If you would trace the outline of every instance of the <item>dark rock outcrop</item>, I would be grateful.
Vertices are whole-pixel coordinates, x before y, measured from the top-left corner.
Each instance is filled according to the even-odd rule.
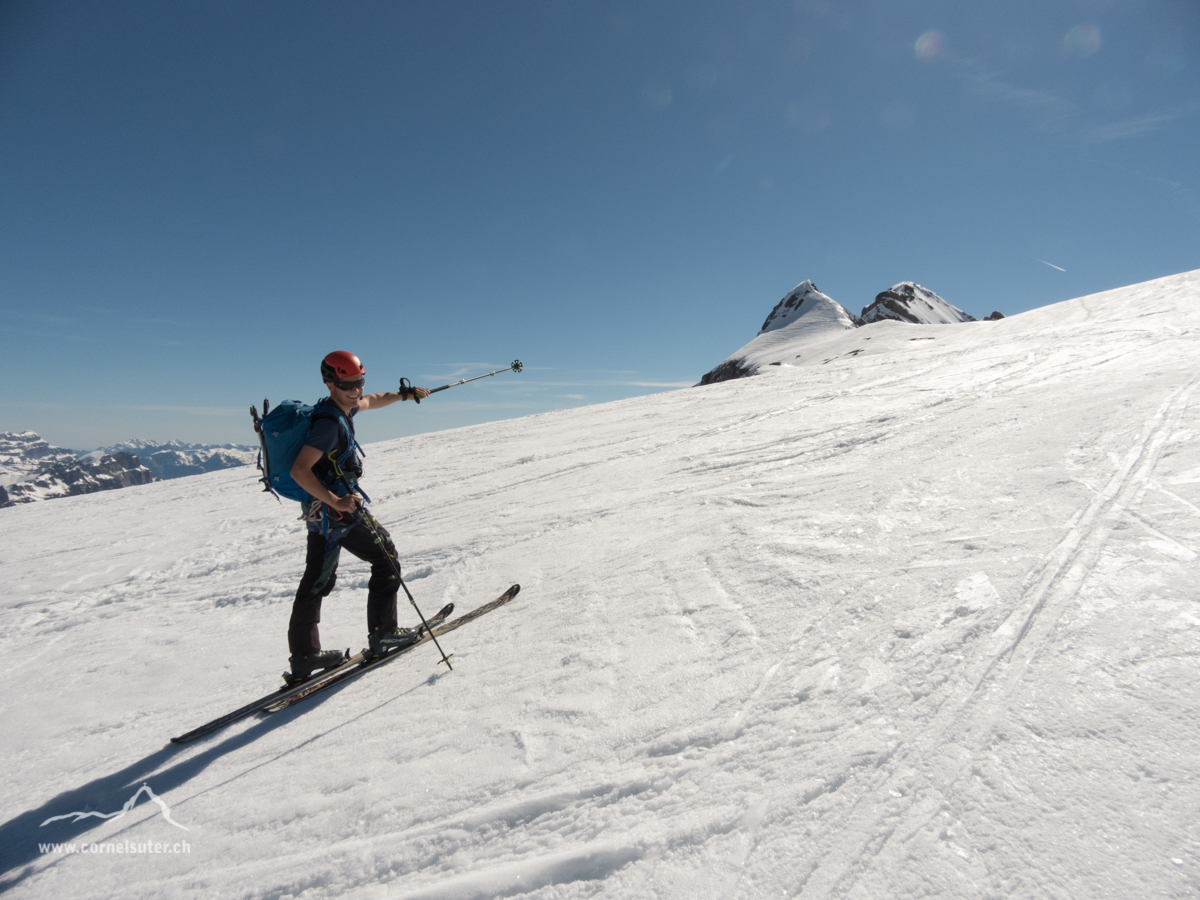
[[[729,359],[703,375],[699,385],[706,385],[739,378],[746,377],[752,373],[751,369],[743,365],[742,361],[737,359]]]

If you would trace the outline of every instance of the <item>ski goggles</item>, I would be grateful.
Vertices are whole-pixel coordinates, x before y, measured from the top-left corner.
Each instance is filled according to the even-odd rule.
[[[350,391],[363,388],[365,383],[365,378],[359,378],[359,379],[344,381],[337,381],[333,382],[334,386],[339,389],[345,391]]]

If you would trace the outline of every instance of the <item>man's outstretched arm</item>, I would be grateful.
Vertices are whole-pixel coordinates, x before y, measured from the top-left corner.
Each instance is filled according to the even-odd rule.
[[[414,393],[416,398],[423,399],[429,395],[429,390],[422,387],[412,387],[412,393],[389,392],[374,393],[362,396],[357,403],[359,411],[381,408],[403,400],[414,399]]]

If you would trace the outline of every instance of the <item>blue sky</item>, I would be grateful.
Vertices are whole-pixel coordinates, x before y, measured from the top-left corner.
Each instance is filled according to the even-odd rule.
[[[752,337],[777,299],[806,277],[855,313],[895,282],[914,279],[974,315],[1023,310],[1200,266],[1200,6],[1191,0],[628,2],[73,2],[0,2],[0,318],[10,375],[0,388],[0,430],[34,429],[56,445],[85,449],[127,438],[252,443],[246,408],[264,397],[317,399],[319,359],[332,348],[356,351],[368,367],[368,390],[392,389],[401,375],[430,387],[522,359],[527,368],[363,418],[359,435],[369,441],[688,385]]]

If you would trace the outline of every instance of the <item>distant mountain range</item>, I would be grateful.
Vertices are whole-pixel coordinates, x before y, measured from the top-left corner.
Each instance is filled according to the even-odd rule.
[[[164,443],[135,440],[87,452],[78,452],[50,445],[34,432],[0,432],[0,508],[18,504],[119,488],[250,464],[256,460],[256,448],[240,445],[187,444],[176,441]]]
[[[190,444],[174,441],[163,443],[135,439],[80,455],[80,459],[99,459],[105,455],[125,452],[134,453],[158,480],[166,480],[239,466],[255,464],[257,456],[257,448],[244,445],[226,444],[219,445],[201,444]]]
[[[912,324],[947,324],[978,321],[930,290],[912,282],[902,282],[880,293],[858,316],[820,291],[811,280],[805,280],[795,287],[778,302],[766,319],[756,337],[702,377],[700,386],[756,374],[765,365],[794,365],[823,338],[847,330],[889,320]],[[1001,319],[1003,315],[995,311],[988,319]]]

